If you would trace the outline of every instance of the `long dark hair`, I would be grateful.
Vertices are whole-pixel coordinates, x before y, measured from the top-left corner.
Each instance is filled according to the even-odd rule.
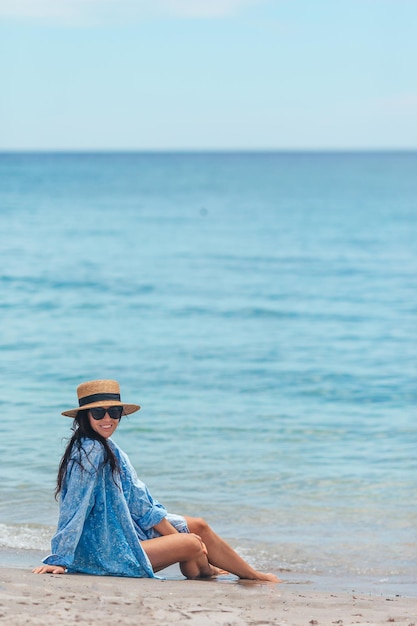
[[[88,410],[80,410],[74,419],[72,427],[73,434],[67,445],[66,449],[60,463],[58,471],[55,493],[56,500],[62,489],[71,457],[74,450],[82,451],[83,449],[88,459],[88,455],[83,445],[83,440],[86,438],[96,440],[103,446],[104,454],[104,465],[109,463],[114,480],[120,472],[119,464],[115,455],[105,438],[92,429],[88,414]],[[85,469],[82,464],[80,453],[73,460],[79,464],[83,470]]]

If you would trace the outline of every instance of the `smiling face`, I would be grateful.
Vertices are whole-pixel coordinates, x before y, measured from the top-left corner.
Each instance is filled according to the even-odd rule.
[[[107,412],[102,419],[98,420],[93,419],[90,411],[88,411],[88,415],[90,424],[92,429],[97,433],[103,437],[107,439],[114,433],[117,428],[119,424],[120,420],[111,418]]]

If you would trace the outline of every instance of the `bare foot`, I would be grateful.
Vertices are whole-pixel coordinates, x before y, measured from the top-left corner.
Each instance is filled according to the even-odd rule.
[[[212,576],[226,575],[230,574],[230,572],[218,567],[212,566],[213,572]]]
[[[282,582],[278,577],[271,573],[263,573],[257,572],[257,575],[256,580],[264,581],[269,582],[278,583]]]
[[[216,577],[220,575],[226,574],[230,573],[220,568],[214,566],[208,563],[208,567],[203,570],[205,571],[201,571],[199,576],[198,577],[198,578],[203,579],[208,579]]]

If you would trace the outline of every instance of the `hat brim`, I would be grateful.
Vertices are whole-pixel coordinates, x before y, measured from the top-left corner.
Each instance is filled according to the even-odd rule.
[[[125,416],[131,414],[140,410],[141,406],[134,404],[128,404],[118,401],[105,401],[101,400],[101,401],[90,403],[80,407],[66,411],[62,412],[61,414],[68,417],[75,418],[80,410],[84,410],[95,407],[123,406]]]

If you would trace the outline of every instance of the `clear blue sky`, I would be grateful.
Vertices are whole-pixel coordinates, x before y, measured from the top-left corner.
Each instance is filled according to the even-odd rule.
[[[391,149],[417,149],[417,0],[0,0],[0,149]]]

